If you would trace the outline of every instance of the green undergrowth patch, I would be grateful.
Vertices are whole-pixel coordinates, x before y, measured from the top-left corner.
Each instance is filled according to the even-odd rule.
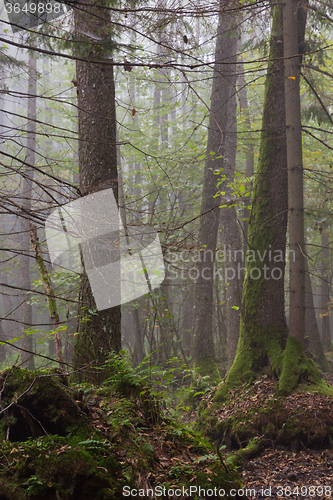
[[[0,464],[0,483],[9,485],[14,484],[13,495],[8,494],[3,498],[18,498],[47,499],[60,498],[65,499],[76,498],[79,493],[82,498],[101,499],[115,499],[120,492],[120,487],[124,479],[122,475],[121,467],[111,452],[111,445],[97,436],[93,439],[85,439],[81,436],[68,438],[54,435],[52,436],[43,436],[37,439],[30,439],[24,442],[13,443],[9,442],[3,443]]]
[[[1,374],[2,407],[1,412],[0,496],[0,500],[21,500],[28,498],[35,500],[74,500],[78,499],[93,500],[122,499],[124,486],[136,490],[161,486],[168,488],[177,485],[181,487],[222,488],[227,492],[234,487],[240,487],[239,475],[234,467],[226,468],[222,457],[203,436],[163,413],[162,396],[149,387],[147,380],[132,373],[129,365],[117,359],[114,366],[109,367],[109,378],[99,388],[86,384],[69,384],[56,375],[13,368]],[[18,434],[13,432],[19,421],[25,423],[25,439],[18,439]],[[67,416],[64,405],[60,403],[63,396],[71,409],[76,411],[74,420],[70,411]],[[52,431],[46,416],[48,412],[53,423]],[[33,397],[38,398],[38,405],[33,405]]]

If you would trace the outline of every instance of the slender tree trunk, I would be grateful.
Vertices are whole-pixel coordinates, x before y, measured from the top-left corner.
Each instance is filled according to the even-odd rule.
[[[238,66],[239,68],[239,75],[237,80],[239,91],[238,93],[239,97],[239,105],[242,114],[245,114],[245,122],[249,131],[251,128],[251,124],[247,94],[247,90],[244,72],[243,61],[241,60]],[[243,140],[248,142],[245,145],[245,172],[248,179],[252,177],[254,173],[254,154],[253,145],[250,134],[246,134]],[[243,211],[244,221],[243,225],[244,239],[244,246],[243,244],[244,255],[246,255],[247,249],[248,225],[248,221],[250,214],[248,206],[250,202],[250,198],[248,197],[244,199],[245,206]],[[252,183],[249,182],[248,189],[252,190]]]
[[[23,323],[23,328],[30,328],[32,325],[32,306],[28,303],[29,297],[24,290],[30,290],[31,286],[30,275],[30,265],[31,261],[30,246],[30,235],[29,220],[30,216],[32,192],[35,160],[36,136],[36,98],[37,88],[36,84],[37,74],[37,67],[35,54],[29,51],[28,92],[28,112],[26,165],[24,169],[24,175],[22,179],[22,191],[21,195],[22,215],[20,219],[20,229],[21,233],[20,238],[21,252],[20,259],[20,285],[24,291],[22,293],[25,298],[21,310],[22,312],[21,319]],[[27,335],[23,337],[22,346],[27,352],[22,352],[22,365],[30,369],[34,369],[33,344],[33,335]]]
[[[59,332],[60,320],[55,297],[54,296],[54,292],[48,272],[44,262],[37,233],[37,229],[35,224],[30,223],[30,234],[31,242],[34,252],[36,261],[46,295],[50,317],[55,331],[55,342],[58,362],[64,371],[65,367],[63,358],[61,337]]]
[[[285,68],[285,95],[286,117],[287,158],[288,172],[288,195],[289,219],[290,278],[289,325],[289,334],[304,344],[305,319],[305,292],[304,251],[305,247],[304,240],[304,216],[303,183],[302,142],[300,98],[300,72],[301,58],[299,54],[298,0],[286,0],[284,6],[284,46]]]
[[[227,23],[229,19],[225,19],[226,44],[230,44],[230,52],[233,54],[228,59],[230,76],[228,77],[230,98],[228,105],[228,119],[225,144],[225,156],[223,170],[223,181],[220,187],[221,192],[220,227],[221,242],[226,253],[224,257],[225,265],[225,287],[227,340],[228,358],[228,367],[230,368],[233,362],[236,352],[239,337],[240,317],[240,311],[242,291],[242,276],[239,271],[243,264],[242,251],[242,245],[237,218],[237,214],[232,195],[234,190],[232,184],[235,178],[235,167],[237,144],[237,103],[236,99],[237,61],[237,39],[236,32],[232,32]]]
[[[116,126],[115,89],[113,69],[112,65],[101,65],[91,62],[76,61],[76,70],[78,105],[79,163],[80,187],[81,193],[85,195],[104,189],[112,187],[115,198],[118,203],[117,153],[116,148]],[[83,307],[79,313],[79,328],[74,350],[74,363],[77,368],[81,368],[94,362],[98,365],[102,365],[111,350],[118,352],[121,345],[121,310],[120,305],[104,311],[95,311],[95,304],[89,282],[84,273],[81,285],[80,300]],[[106,58],[110,63],[111,42],[108,30],[110,26],[110,11],[105,7],[107,3],[100,1],[97,5],[91,0],[75,10],[75,22],[77,34],[84,46],[88,47],[84,55],[92,60]],[[98,373],[87,370],[84,375],[91,380],[98,383],[104,376],[102,372]],[[97,40],[104,39],[98,43],[82,33],[93,33]],[[94,312],[89,315],[89,310]]]
[[[6,358],[6,348],[5,350],[6,345],[4,344],[0,344],[0,362],[4,362]],[[8,340],[6,336],[5,335],[2,324],[2,322],[0,319],[0,342]]]
[[[131,312],[134,328],[134,336],[135,338],[133,352],[133,363],[135,367],[145,358],[143,335],[140,323],[139,310],[140,304],[142,307],[144,298],[140,297],[131,306]],[[135,163],[131,166],[134,179],[134,184],[135,184],[133,192],[135,199],[135,213],[133,222],[136,226],[142,224],[142,211],[141,190],[139,186],[141,178],[140,172],[141,164]],[[135,109],[136,105],[136,93],[134,77],[130,77],[130,101],[132,109]],[[133,117],[133,128],[136,132],[138,129],[138,118],[136,112]],[[135,43],[136,39],[135,35],[133,35],[132,43]]]
[[[188,281],[185,281],[182,292],[182,297],[181,320],[181,332],[183,343],[184,348],[186,353],[190,354],[193,343],[192,326],[193,304],[193,296],[192,289]]]
[[[321,275],[321,288],[320,286],[321,294],[321,313],[322,335],[322,342],[325,350],[332,350],[332,343],[330,333],[330,318],[328,306],[330,301],[330,290],[329,275],[328,271],[329,267],[329,258],[330,254],[329,245],[329,240],[327,230],[324,229],[321,235],[322,254]]]
[[[324,352],[322,343],[320,338],[318,326],[316,318],[312,289],[311,281],[307,259],[305,259],[305,338],[307,341],[310,352],[315,356],[315,359],[320,366],[323,371],[328,372],[328,365],[326,357]]]
[[[194,309],[194,356],[195,366],[201,375],[210,375],[212,381],[217,382],[220,378],[214,359],[213,328],[212,320],[213,314],[213,298],[216,247],[220,213],[219,212],[220,197],[216,196],[218,191],[217,184],[220,177],[224,172],[225,136],[227,129],[228,108],[231,94],[229,80],[234,65],[229,63],[234,60],[234,31],[232,23],[232,16],[224,11],[230,3],[220,0],[220,6],[219,23],[216,42],[215,59],[211,99],[210,117],[209,121],[207,150],[204,175],[202,200],[198,244],[198,248],[200,252],[200,258],[196,265],[197,275],[195,286]]]

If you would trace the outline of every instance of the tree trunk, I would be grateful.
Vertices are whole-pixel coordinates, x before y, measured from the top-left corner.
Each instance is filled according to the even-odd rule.
[[[325,350],[332,350],[332,345],[330,333],[330,319],[328,306],[330,301],[330,290],[329,275],[328,271],[329,267],[329,240],[327,230],[324,229],[321,235],[322,255],[321,274],[321,288],[320,286],[321,294],[321,313],[322,335],[322,343]]]
[[[113,66],[90,62],[76,61],[76,70],[78,105],[79,163],[80,186],[81,194],[86,195],[107,188],[112,187],[115,198],[118,202],[115,93]],[[82,278],[80,290],[80,301],[82,305],[79,315],[79,327],[74,350],[74,363],[76,368],[82,368],[92,363],[98,366],[103,364],[109,352],[113,350],[119,352],[121,345],[121,312],[120,305],[104,311],[97,311],[88,278],[84,273]],[[89,44],[84,55],[92,60],[101,59],[112,61],[109,57],[112,45],[109,32],[109,9],[103,8],[106,4],[100,1],[97,5],[90,0],[83,5],[81,9],[75,8],[75,21],[76,31],[83,47]],[[90,369],[85,371],[85,377],[94,382],[99,383],[104,376],[102,372],[97,373]],[[93,38],[81,33],[94,33]],[[91,41],[103,38],[102,42]]]
[[[286,0],[284,7],[284,46],[285,68],[285,96],[286,118],[287,159],[288,171],[288,191],[289,225],[290,270],[289,305],[289,334],[304,345],[305,315],[305,305],[304,238],[304,217],[303,184],[302,143],[300,96],[300,76],[301,58],[299,54],[298,17],[298,0]]]
[[[238,66],[239,70],[238,71],[239,75],[237,81],[238,85],[239,105],[242,114],[245,114],[245,122],[249,131],[251,128],[251,124],[247,94],[246,79],[245,81],[244,72],[243,61],[241,60]],[[254,154],[252,141],[250,133],[245,135],[242,139],[247,142],[244,144],[245,148],[246,161],[245,168],[245,172],[248,179],[252,177],[254,173]],[[250,211],[248,207],[250,200],[248,197],[244,199],[245,204],[243,214],[244,221],[243,223],[244,245],[243,244],[244,255],[246,255],[247,249],[248,225],[248,220],[250,215]],[[249,182],[248,189],[252,191],[252,183]]]
[[[32,247],[34,251],[36,261],[46,295],[50,317],[51,318],[53,327],[55,331],[55,343],[58,361],[60,365],[61,369],[65,370],[64,360],[63,360],[61,336],[59,330],[60,324],[60,320],[57,305],[48,271],[45,265],[41,250],[37,233],[37,229],[35,224],[30,223],[30,235]]]
[[[217,184],[225,166],[224,158],[225,148],[225,136],[227,129],[228,108],[231,94],[229,79],[232,73],[233,64],[229,64],[234,57],[234,51],[235,36],[232,23],[233,19],[232,14],[223,12],[228,7],[228,3],[221,0],[220,5],[219,23],[217,35],[211,101],[207,149],[204,175],[202,200],[198,244],[198,249],[200,253],[200,258],[196,265],[196,274],[193,323],[194,327],[194,359],[196,368],[202,376],[209,375],[212,382],[218,382],[220,378],[214,359],[213,328],[212,320],[214,299],[213,301],[215,258],[220,212],[219,211],[220,197],[216,196],[218,191]]]
[[[37,75],[36,55],[29,51],[28,90],[28,108],[27,139],[27,144],[26,165],[24,169],[24,175],[22,179],[22,190],[21,197],[22,215],[20,219],[20,244],[21,248],[20,261],[20,285],[23,290],[24,301],[21,307],[21,319],[23,323],[23,328],[32,328],[32,306],[28,303],[29,297],[26,291],[31,289],[30,272],[30,264],[31,260],[30,247],[30,234],[29,221],[31,206],[32,189],[34,172],[36,140],[36,99],[37,87],[36,83]],[[23,366],[29,369],[34,369],[33,342],[33,335],[24,335],[22,342],[22,347],[27,352],[22,352],[21,358]]]
[[[321,340],[320,338],[318,326],[316,318],[312,289],[311,280],[309,272],[308,262],[305,258],[305,338],[308,342],[308,346],[311,353],[315,356],[315,360],[320,366],[323,371],[326,372],[328,371],[328,365]]]
[[[297,57],[300,53],[299,49],[303,44],[306,18],[305,11],[296,12],[296,8],[290,12],[290,16],[297,14],[299,23],[284,30],[282,5],[275,4],[273,15],[273,22],[270,46],[270,61],[266,80],[263,119],[257,171],[254,185],[252,209],[249,224],[249,234],[241,317],[241,333],[235,360],[224,385],[216,393],[214,400],[218,401],[226,397],[229,388],[245,381],[253,380],[262,369],[269,366],[279,378],[278,394],[285,395],[290,393],[297,385],[302,376],[310,376],[312,381],[319,383],[320,378],[312,360],[306,360],[302,344],[295,334],[302,333],[301,329],[295,326],[296,312],[292,311],[293,336],[287,336],[287,332],[284,308],[284,281],[286,230],[288,201],[287,196],[288,173],[287,166],[287,148],[284,132],[286,124],[285,111],[288,100],[285,96],[285,92],[283,34],[292,29],[297,29],[293,42]],[[289,160],[295,160],[295,151],[301,144],[299,139],[294,134],[301,121],[297,121],[288,129],[292,131],[291,139],[295,141]],[[298,241],[300,255],[304,250],[304,231],[295,231],[292,235],[292,243],[295,247]],[[293,208],[292,213],[302,216],[302,205],[298,198],[296,206],[293,188],[289,200]],[[295,287],[295,297],[304,297],[304,288],[300,287],[300,283],[293,281]],[[292,168],[292,180],[294,173],[302,171],[298,158],[298,166]],[[297,75],[288,73],[293,82]],[[298,314],[300,318],[301,304],[299,300]],[[289,122],[293,119],[288,111]],[[296,180],[300,181],[300,176],[296,175]],[[286,47],[291,43],[289,37]]]
[[[224,31],[226,32],[226,43],[230,45],[230,51],[233,56],[228,58],[230,75],[228,79],[230,88],[229,91],[230,97],[228,105],[228,117],[227,130],[225,144],[225,159],[223,169],[223,181],[220,187],[221,192],[220,227],[221,240],[226,255],[224,256],[225,266],[225,286],[227,342],[228,356],[228,367],[230,368],[233,362],[236,352],[239,337],[240,317],[240,311],[242,292],[242,277],[238,271],[243,266],[242,250],[242,246],[237,217],[237,213],[232,194],[234,190],[232,186],[235,176],[235,167],[237,144],[237,111],[236,90],[237,70],[236,72],[237,46],[237,40],[236,33],[232,33],[228,32],[227,18]]]
[[[265,93],[258,162],[253,191],[251,212],[249,222],[248,251],[246,257],[241,314],[240,338],[235,359],[228,375],[225,387],[235,385],[255,377],[256,373],[266,366],[271,364],[276,356],[286,346],[287,329],[284,306],[284,287],[285,253],[288,203],[287,194],[287,162],[286,157],[284,83],[282,6],[277,4],[274,8],[268,69],[265,85]],[[216,395],[216,399],[224,398],[226,391],[221,389]]]

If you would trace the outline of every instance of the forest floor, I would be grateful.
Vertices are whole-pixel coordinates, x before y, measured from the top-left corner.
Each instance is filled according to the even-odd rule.
[[[258,457],[245,464],[242,473],[242,489],[255,490],[255,494],[247,495],[248,500],[252,499],[260,500],[269,498],[280,499],[313,498],[317,499],[330,498],[333,494],[333,450],[305,450],[295,453],[285,450],[267,450]]]
[[[305,381],[301,391],[284,398],[274,397],[275,379],[266,374],[253,383],[230,393],[230,400],[212,411],[215,427],[210,428],[207,418],[205,437],[190,428],[199,418],[196,411],[185,412],[188,426],[175,419],[160,415],[157,402],[135,377],[132,369],[117,365],[118,374],[100,388],[82,384],[74,388],[62,383],[62,376],[43,372],[29,372],[14,367],[1,374],[2,384],[1,403],[6,410],[1,413],[7,416],[0,427],[3,437],[0,461],[0,500],[23,500],[26,496],[34,500],[96,500],[102,498],[113,500],[124,497],[122,489],[125,485],[144,489],[161,484],[173,488],[183,484],[188,488],[197,485],[203,488],[226,488],[225,498],[272,499],[333,498],[333,396],[322,394]],[[261,452],[245,462],[237,470],[230,464],[230,455],[257,438],[262,441]],[[208,408],[213,405],[214,390],[203,398],[202,406]],[[231,487],[240,492],[236,497],[227,495]],[[64,418],[63,427],[57,432],[53,425],[59,426]],[[324,377],[332,385],[333,376]],[[212,438],[213,446],[205,438]]]
[[[332,398],[318,393],[312,390],[295,393],[282,400],[277,408],[278,415],[268,411],[260,415],[260,410],[268,408],[271,401],[276,401],[274,397],[274,381],[265,375],[260,380],[236,393],[230,393],[230,401],[213,412],[220,422],[229,421],[229,442],[235,446],[235,439],[241,447],[245,445],[246,433],[242,434],[242,424],[247,427],[248,437],[257,431],[257,438],[264,438],[264,447],[261,453],[253,458],[243,462],[241,475],[244,494],[248,500],[313,498],[320,499],[333,497],[333,457],[332,440],[326,438],[331,436],[331,422],[333,422],[333,411]],[[299,426],[306,426],[308,435],[296,435],[298,448],[293,450],[295,443],[288,443],[281,431],[296,416]],[[213,403],[214,391],[205,398],[207,407]],[[264,432],[268,429],[266,418],[270,414],[271,436]],[[329,384],[333,385],[333,374],[328,374],[323,377]],[[321,433],[322,442],[317,440]],[[228,452],[225,457],[228,463]],[[249,414],[249,420],[245,419]]]
[[[328,449],[320,450],[313,450],[305,449],[297,453],[292,453],[286,449],[282,450],[267,449],[260,456],[246,463],[243,469],[242,476],[243,488],[255,489],[255,495],[248,495],[249,500],[255,499],[260,500],[265,498],[294,499],[299,497],[304,498],[330,498],[333,494],[333,450]],[[333,383],[333,374],[324,375],[325,380],[332,385]]]

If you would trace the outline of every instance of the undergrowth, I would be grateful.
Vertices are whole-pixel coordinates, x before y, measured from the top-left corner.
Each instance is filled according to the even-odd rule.
[[[240,485],[236,469],[226,467],[220,452],[215,450],[200,434],[195,432],[177,418],[176,411],[170,411],[167,402],[170,386],[174,391],[188,373],[175,357],[164,369],[153,367],[148,359],[134,370],[125,355],[111,354],[106,364],[109,376],[99,388],[86,384],[71,384],[67,387],[61,387],[60,378],[54,379],[54,375],[43,373],[42,379],[38,378],[38,372],[34,372],[26,400],[21,398],[24,415],[28,418],[30,410],[23,405],[29,402],[29,391],[33,391],[38,380],[43,380],[45,394],[47,394],[47,380],[54,391],[58,388],[77,399],[71,402],[81,410],[74,425],[69,421],[66,433],[62,427],[63,435],[42,432],[39,436],[33,435],[23,441],[6,441],[5,425],[2,430],[3,445],[0,457],[0,500],[22,500],[27,497],[33,500],[74,500],[78,498],[89,500],[111,500],[123,497],[123,487],[138,488],[178,485],[186,487],[197,485],[203,488],[223,488],[227,491]],[[17,408],[18,387],[6,393],[6,387],[12,387],[10,377],[15,375],[17,382],[26,380],[26,371],[16,370],[7,371],[3,379],[2,394],[5,405],[1,414],[4,421],[9,408]]]

